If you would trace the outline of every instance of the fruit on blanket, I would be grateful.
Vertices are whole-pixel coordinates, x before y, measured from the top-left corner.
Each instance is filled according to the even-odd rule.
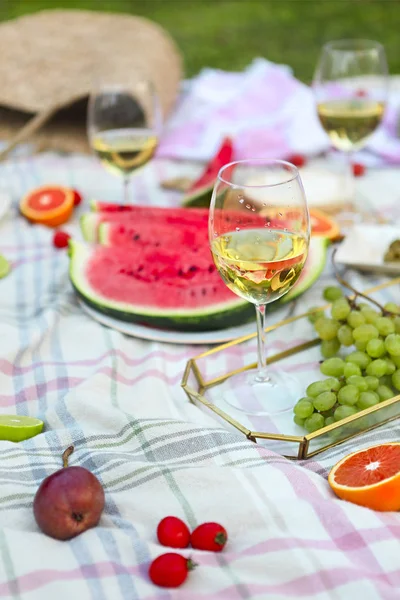
[[[215,522],[208,522],[200,525],[191,533],[191,546],[196,549],[217,552],[222,551],[226,544],[228,539],[227,531],[223,526]]]
[[[325,213],[324,212],[314,208],[311,208],[309,212],[310,212],[310,219],[312,234],[314,236],[321,236],[329,238],[330,240],[334,240],[340,237],[340,228],[337,222]]]
[[[78,466],[68,466],[68,459],[75,447],[69,446],[63,454],[63,468],[44,479],[36,493],[33,505],[34,516],[39,527],[44,533],[56,539],[63,540],[70,539],[97,525],[104,507],[105,498],[103,488],[95,475],[85,468]]]
[[[340,460],[330,471],[328,481],[332,489],[339,498],[346,500],[365,507],[379,511],[400,511],[400,442],[388,442],[357,451]]]
[[[197,565],[190,559],[188,559],[176,553],[166,553],[156,558],[151,564],[149,570],[149,576],[152,582],[157,585],[162,587],[175,588],[183,584],[187,578],[189,571],[193,570]]]
[[[21,415],[5,415],[0,415],[0,440],[5,440],[15,442],[19,442],[30,438],[42,432],[43,426],[43,421],[35,418]]]
[[[190,532],[186,524],[180,519],[174,516],[167,516],[159,522],[157,529],[157,538],[162,545],[177,548],[185,548],[189,545],[190,539]]]
[[[210,202],[213,187],[219,171],[225,164],[230,163],[233,159],[233,144],[231,138],[225,137],[215,156],[210,161],[201,175],[191,186],[187,191],[183,200],[183,206],[200,207],[208,207]]]
[[[68,247],[69,240],[71,237],[67,232],[60,230],[59,230],[54,233],[53,238],[53,244],[56,248],[60,248],[59,249]]]
[[[194,247],[164,244],[161,232],[153,227],[148,241],[144,237],[131,241],[131,246],[87,246],[74,240],[70,240],[70,279],[77,293],[84,302],[101,312],[129,322],[139,322],[154,326],[177,330],[196,331],[217,329],[235,325],[254,318],[254,307],[234,294],[225,286],[214,266],[207,243]],[[307,262],[297,283],[285,296],[270,306],[276,307],[292,300],[309,288],[319,276],[325,264],[327,243],[326,238],[312,238]]]
[[[72,213],[74,206],[74,192],[70,189],[54,185],[48,185],[36,189],[30,192],[24,197],[20,203],[20,211],[31,222],[45,225],[49,227],[55,227],[67,222]]]

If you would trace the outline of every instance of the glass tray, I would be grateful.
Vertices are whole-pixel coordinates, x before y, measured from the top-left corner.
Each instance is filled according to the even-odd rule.
[[[261,444],[289,459],[307,459],[344,441],[376,428],[400,416],[400,394],[347,418],[309,434],[293,422],[293,414],[291,410],[272,417],[248,415],[241,411],[236,410],[218,395],[218,385],[240,372],[255,367],[256,347],[256,334],[251,334],[213,348],[188,360],[181,384],[191,402],[213,415],[226,426],[238,430],[250,440]],[[279,361],[281,369],[294,373],[305,390],[308,384],[323,377],[319,371],[320,351],[320,342],[307,318],[310,311],[281,321],[267,328],[267,346],[275,351],[268,356],[267,362],[270,366]],[[400,277],[363,291],[379,301],[379,293],[386,289],[400,284]],[[327,304],[317,310],[322,312],[331,306]],[[234,395],[235,391],[233,387],[229,391]]]

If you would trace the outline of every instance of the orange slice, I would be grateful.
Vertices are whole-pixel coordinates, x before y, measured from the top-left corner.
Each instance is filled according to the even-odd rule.
[[[400,511],[400,442],[391,442],[370,447],[350,454],[337,463],[330,472],[328,481],[333,491],[342,499],[379,511]]]
[[[28,193],[22,200],[20,204],[21,213],[31,222],[45,225],[51,227],[55,227],[64,223],[69,219],[74,208],[74,192],[70,189],[54,185],[48,185],[36,189]]]
[[[317,236],[322,236],[334,240],[341,237],[340,227],[339,227],[338,223],[325,213],[324,212],[314,208],[310,208],[310,221],[311,225],[312,235]]]

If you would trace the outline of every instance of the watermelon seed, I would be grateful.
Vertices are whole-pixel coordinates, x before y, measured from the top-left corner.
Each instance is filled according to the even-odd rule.
[[[205,288],[202,288],[202,294],[204,297],[207,293],[207,292]]]
[[[212,273],[214,270],[214,265],[210,264],[208,268],[209,273]]]
[[[140,235],[139,234],[136,234],[133,236],[133,240],[136,241],[140,239]]]
[[[143,265],[140,265],[137,270],[139,272],[141,272],[143,269]]]
[[[189,272],[196,272],[198,269],[198,267],[194,266],[190,266],[189,268]]]
[[[178,276],[182,277],[183,275],[184,274],[182,269],[179,269],[178,272]]]

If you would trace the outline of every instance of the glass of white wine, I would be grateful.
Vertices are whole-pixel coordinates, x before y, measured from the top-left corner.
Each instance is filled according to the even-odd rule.
[[[313,88],[317,104],[317,112],[322,126],[329,136],[334,148],[345,153],[346,159],[346,175],[345,194],[350,202],[354,202],[354,182],[352,166],[352,154],[363,147],[382,120],[387,99],[388,79],[388,69],[384,47],[376,41],[351,39],[330,42],[323,46],[313,79]]]
[[[124,186],[124,205],[129,204],[129,182],[131,174],[147,163],[153,156],[157,148],[161,125],[161,112],[157,94],[152,83],[138,74],[137,78],[133,77],[130,82],[124,85],[110,81],[100,83],[93,91],[89,99],[88,110],[88,134],[90,145],[104,166],[111,172],[123,178]]]
[[[294,286],[301,273],[307,258],[310,235],[309,214],[305,195],[299,172],[295,166],[285,161],[256,159],[233,162],[220,169],[214,188],[209,213],[209,240],[214,262],[224,282],[233,293],[255,305],[257,326],[258,368],[234,375],[228,383],[235,391],[234,395],[226,393],[224,399],[236,408],[250,414],[264,415],[280,413],[293,407],[299,392],[297,382],[288,374],[267,368],[265,353],[265,322],[266,306],[280,298]]]

